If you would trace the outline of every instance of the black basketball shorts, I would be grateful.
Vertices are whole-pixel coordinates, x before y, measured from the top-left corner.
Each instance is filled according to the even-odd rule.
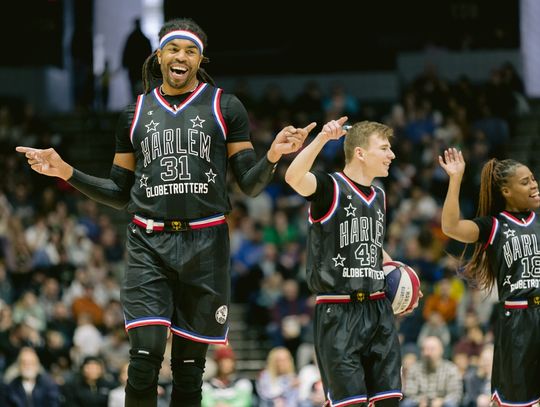
[[[230,293],[230,251],[228,225],[225,223],[214,226],[177,232],[148,232],[130,222],[127,232],[127,264],[122,286],[121,297],[127,330],[147,325],[164,325],[170,328],[173,334],[195,341],[211,344],[226,344],[228,327],[227,322]]]
[[[316,305],[314,325],[316,355],[326,395],[334,406],[373,402],[388,398],[401,398],[401,353],[395,321],[390,302],[385,298],[380,300],[343,303],[322,303]]]
[[[494,358],[492,376],[492,386],[493,398],[500,406],[530,406],[540,401],[540,307],[520,309],[505,309],[503,305],[497,305],[496,310]]]

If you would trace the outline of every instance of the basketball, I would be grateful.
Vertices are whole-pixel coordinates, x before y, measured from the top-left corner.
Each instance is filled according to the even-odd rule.
[[[383,271],[385,275],[386,283],[386,294],[392,304],[393,311],[395,315],[411,310],[414,305],[418,300],[420,289],[420,281],[418,276],[414,270],[409,266],[399,261],[392,261],[383,264]]]

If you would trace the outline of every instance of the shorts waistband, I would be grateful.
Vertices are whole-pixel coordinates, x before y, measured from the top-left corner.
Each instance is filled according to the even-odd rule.
[[[369,293],[360,291],[358,291],[348,294],[320,294],[316,296],[316,304],[331,303],[342,303],[359,302],[378,300],[382,299],[386,297],[385,293],[382,291],[378,291],[373,293]]]
[[[520,309],[535,308],[540,307],[540,295],[537,295],[522,299],[508,300],[504,302],[504,309]]]
[[[217,214],[205,218],[185,220],[178,219],[176,220],[160,220],[148,219],[138,215],[134,215],[132,220],[134,224],[146,230],[147,233],[158,232],[180,232],[192,229],[198,229],[215,226],[226,222],[225,214]]]

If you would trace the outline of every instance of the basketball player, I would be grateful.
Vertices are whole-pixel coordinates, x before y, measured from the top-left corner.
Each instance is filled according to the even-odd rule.
[[[298,154],[287,170],[286,181],[301,195],[311,201],[309,218],[307,281],[310,290],[317,295],[314,322],[316,355],[328,404],[332,406],[362,406],[373,403],[379,406],[397,406],[402,396],[400,373],[401,362],[400,347],[391,303],[384,295],[385,282],[382,264],[392,259],[383,249],[386,221],[385,195],[382,189],[371,184],[375,178],[387,176],[391,162],[395,157],[390,144],[394,131],[381,123],[364,121],[355,124],[346,132],[342,127],[347,118],[343,117],[327,123],[313,141]],[[327,142],[339,139],[344,134],[345,166],[342,171],[329,174],[321,171],[310,171],[317,156]]]
[[[63,161],[53,149],[39,150],[17,146],[17,151],[25,153],[31,168],[42,174],[60,177],[96,201],[118,208],[126,208],[134,216],[127,230],[127,269],[122,285],[122,302],[131,346],[126,391],[126,406],[156,406],[158,373],[162,362],[169,328],[173,335],[172,356],[173,386],[171,406],[199,406],[206,350],[209,344],[223,344],[227,342],[227,323],[230,286],[229,271],[229,237],[225,214],[230,211],[226,182],[226,168],[230,166],[241,189],[250,196],[257,195],[270,181],[276,164],[282,155],[296,151],[315,124],[299,129],[289,126],[278,133],[266,155],[257,159],[250,140],[248,114],[237,97],[222,92],[200,65],[208,60],[204,55],[208,37],[192,19],[175,19],[164,24],[159,33],[159,48],[148,58],[143,67],[145,94],[139,95],[135,104],[126,109],[120,119],[116,136],[116,152],[109,180],[86,175]]]
[[[444,151],[444,156],[439,157],[440,164],[449,176],[448,190],[442,213],[442,230],[447,236],[464,243],[475,243],[475,249],[471,258],[465,266],[465,275],[475,280],[482,288],[491,289],[496,285],[501,306],[496,308],[494,363],[491,382],[493,399],[501,406],[530,406],[540,401],[540,225],[535,212],[540,206],[538,184],[530,170],[524,165],[511,159],[501,160],[490,159],[482,169],[479,199],[478,216],[471,220],[460,220],[459,191],[465,168],[462,152],[452,148]]]

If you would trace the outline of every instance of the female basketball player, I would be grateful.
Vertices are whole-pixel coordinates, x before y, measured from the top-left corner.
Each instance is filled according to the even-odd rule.
[[[442,229],[447,236],[464,243],[476,243],[472,257],[465,266],[465,273],[472,278],[483,288],[491,289],[496,285],[500,302],[497,312],[495,331],[495,348],[492,381],[492,398],[501,406],[530,406],[540,401],[540,224],[534,211],[540,207],[540,197],[537,181],[527,166],[510,159],[503,160],[491,159],[482,168],[478,213],[478,217],[471,220],[460,219],[459,193],[461,181],[465,170],[465,162],[461,152],[451,147],[439,159],[440,164],[449,176],[449,186],[442,214]]]

